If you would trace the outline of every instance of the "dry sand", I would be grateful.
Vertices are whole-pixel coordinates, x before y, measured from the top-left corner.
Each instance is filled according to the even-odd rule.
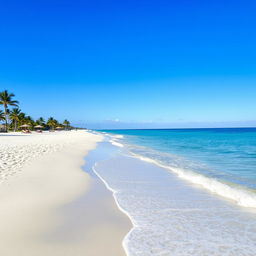
[[[10,134],[0,135],[0,239],[0,255],[11,256],[70,256],[78,256],[82,255],[95,256],[125,256],[121,243],[123,238],[130,228],[130,223],[126,216],[119,211],[110,192],[97,180],[81,170],[81,167],[84,163],[84,157],[88,151],[96,147],[96,143],[101,140],[101,136],[82,131],[74,131],[70,132],[61,132],[25,135],[19,134]]]

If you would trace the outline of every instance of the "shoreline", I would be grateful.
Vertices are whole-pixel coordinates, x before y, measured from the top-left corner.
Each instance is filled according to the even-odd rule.
[[[98,164],[102,163],[106,160],[108,161],[111,157],[112,150],[111,149],[107,152],[101,152],[97,153],[97,149],[102,147],[104,148],[105,143],[116,147],[119,148],[121,144],[117,143],[115,143],[111,140],[107,140],[107,142],[102,141],[98,143],[98,148],[96,149],[95,150],[96,154],[100,155],[101,157],[100,156],[97,162],[96,160],[93,166],[92,164],[92,168],[91,168],[93,172],[106,188],[106,189],[110,191],[117,207],[121,213],[123,213],[128,218],[130,223],[130,227],[129,232],[127,232],[122,241],[122,245],[125,252],[125,255],[130,256],[128,245],[128,240],[130,235],[135,229],[139,227],[136,223],[136,222],[132,215],[122,207],[118,201],[118,191],[111,187],[105,179],[98,173],[96,169]],[[113,152],[115,152],[114,154],[117,154],[116,153],[115,149]],[[122,145],[121,148],[123,147]]]
[[[0,252],[6,256],[27,255],[73,255],[84,255],[88,253],[97,256],[107,252],[106,244],[112,248],[118,248],[118,240],[120,239],[120,249],[116,250],[120,256],[126,255],[122,250],[122,238],[130,229],[127,217],[119,210],[111,193],[104,187],[101,191],[100,185],[94,185],[98,182],[82,169],[86,168],[88,152],[94,149],[97,143],[102,140],[102,136],[79,131],[77,132],[62,132],[54,134],[35,134],[20,136],[9,134],[8,138],[0,135],[4,146],[0,155],[6,155],[5,162],[10,158],[9,163],[13,163],[13,168],[3,170],[9,174],[0,185],[0,223],[1,227],[0,236],[1,241]],[[21,170],[17,171],[17,162],[24,157],[15,158],[13,154],[25,154],[28,158],[19,165]],[[75,205],[82,197],[82,204]],[[20,152],[23,147],[28,150]],[[2,151],[8,149],[8,154]],[[65,229],[66,233],[58,231]],[[106,216],[101,212],[107,212]],[[44,152],[46,147],[50,148]],[[54,142],[55,146],[51,147]],[[18,150],[14,151],[17,146]],[[97,225],[101,222],[101,226]]]
[[[94,168],[93,169],[93,170],[97,176],[106,187],[110,192],[111,190],[112,195],[114,198],[115,203],[117,207],[123,214],[127,216],[131,223],[131,227],[128,233],[127,233],[122,241],[122,245],[127,256],[129,256],[129,252],[127,242],[126,240],[133,231],[137,226],[135,221],[131,215],[123,208],[121,206],[118,201],[116,194],[117,194],[117,191],[110,187],[106,181],[100,176]]]
[[[118,206],[131,220],[133,227],[126,236],[123,243],[128,255],[136,255],[142,253],[152,256],[158,253],[163,253],[167,255],[171,252],[178,255],[190,254],[193,250],[193,254],[208,254],[210,251],[217,255],[228,254],[236,250],[238,255],[253,255],[255,247],[254,242],[255,235],[254,233],[256,216],[254,209],[241,207],[228,200],[217,196],[203,189],[198,185],[194,185],[162,167],[151,162],[147,162],[132,155],[126,147],[119,147],[111,139],[104,143],[100,142],[97,151],[105,153],[105,157],[104,161],[100,161],[94,168],[94,172],[102,179],[105,184],[114,194]]]

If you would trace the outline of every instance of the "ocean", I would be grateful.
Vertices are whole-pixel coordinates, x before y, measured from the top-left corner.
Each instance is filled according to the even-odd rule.
[[[105,136],[105,141],[98,146],[102,160],[95,163],[94,171],[114,193],[117,204],[122,211],[130,217],[134,227],[124,240],[124,246],[129,256],[158,256],[223,255],[230,255],[243,256],[255,255],[256,247],[256,128],[232,128],[230,129],[181,129],[147,130],[111,130],[101,131]]]

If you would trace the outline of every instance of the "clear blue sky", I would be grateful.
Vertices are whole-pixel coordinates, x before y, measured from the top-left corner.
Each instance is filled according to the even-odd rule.
[[[256,1],[227,1],[223,0],[207,1],[186,0],[166,1],[157,0],[153,1],[105,1],[67,0],[21,1],[3,0],[0,4],[0,90],[7,89],[16,94],[16,98],[21,102],[20,108],[35,118],[53,116],[61,120],[67,118],[78,124],[86,124],[90,127],[129,127],[133,124],[137,127],[186,126],[200,125],[213,126],[228,122],[235,125],[251,125],[256,118]]]

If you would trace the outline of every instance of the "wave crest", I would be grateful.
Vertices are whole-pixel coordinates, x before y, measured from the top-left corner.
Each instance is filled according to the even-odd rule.
[[[218,195],[234,201],[240,206],[247,207],[256,208],[256,193],[252,190],[250,190],[234,184],[228,184],[220,181],[214,178],[211,178],[198,173],[169,165],[166,165],[161,162],[154,159],[133,153],[132,155],[144,161],[155,164],[172,172],[176,174],[181,178],[190,182],[201,186],[209,191]]]

